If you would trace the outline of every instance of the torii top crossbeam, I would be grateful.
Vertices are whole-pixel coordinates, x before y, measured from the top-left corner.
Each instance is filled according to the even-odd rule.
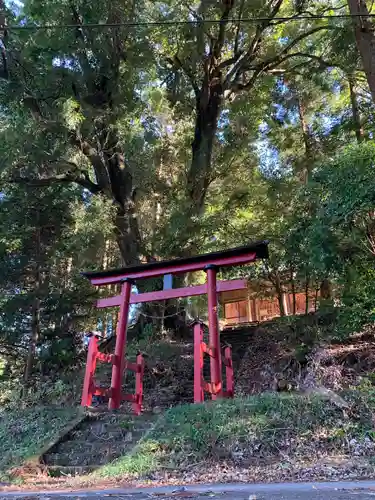
[[[156,261],[154,262],[105,271],[93,272],[84,272],[83,275],[89,279],[93,285],[100,286],[123,281],[128,278],[131,279],[141,279],[160,276],[167,274],[174,274],[192,272],[202,270],[208,266],[225,267],[247,264],[259,259],[268,257],[268,241],[261,241],[244,246],[231,249],[190,257],[165,261]]]

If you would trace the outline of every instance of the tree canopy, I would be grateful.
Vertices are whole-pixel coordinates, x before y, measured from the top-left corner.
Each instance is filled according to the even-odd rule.
[[[279,298],[285,290],[322,291],[328,283],[348,332],[372,319],[375,290],[372,284],[375,239],[374,114],[375,86],[372,80],[375,71],[372,5],[364,0],[306,2],[290,0],[111,1],[94,4],[79,0],[26,0],[16,3],[0,1],[0,298],[1,302],[0,355],[24,358],[28,374],[32,373],[35,356],[75,356],[78,348],[74,340],[83,330],[114,323],[114,317],[98,318],[91,306],[93,292],[79,273],[86,268],[113,267],[237,246],[254,239],[270,239],[270,261],[242,272],[255,279],[264,276]]]

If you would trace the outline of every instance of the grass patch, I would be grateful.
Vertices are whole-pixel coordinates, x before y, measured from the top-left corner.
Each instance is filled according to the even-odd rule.
[[[126,476],[145,476],[162,469],[182,468],[209,458],[234,458],[264,460],[274,459],[279,460],[289,457],[313,456],[317,454],[340,452],[348,452],[349,441],[354,438],[360,442],[371,435],[371,414],[366,412],[362,419],[350,418],[332,403],[317,396],[308,396],[293,394],[269,393],[240,399],[228,400],[202,405],[185,405],[173,408],[164,415],[150,434],[141,441],[131,454],[120,458],[96,472],[103,477]]]
[[[30,407],[30,408],[14,410],[6,410],[0,413],[0,477],[7,477],[7,472],[11,469],[20,465],[40,453],[44,446],[57,437],[70,421],[78,415],[78,408],[67,407],[62,409],[50,407]]]

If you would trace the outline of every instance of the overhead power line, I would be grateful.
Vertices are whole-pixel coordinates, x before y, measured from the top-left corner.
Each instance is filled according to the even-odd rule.
[[[189,25],[210,24],[212,25],[224,23],[219,19],[206,19],[202,20],[196,19],[194,20],[166,20],[137,22],[129,21],[118,23],[93,23],[71,24],[49,24],[35,25],[30,24],[10,25],[6,26],[7,31],[22,31],[27,30],[36,31],[40,30],[73,29],[109,29],[123,27],[160,27],[158,26],[172,27],[182,25]],[[333,15],[306,15],[283,17],[262,17],[246,18],[242,19],[238,18],[232,18],[225,21],[225,23],[235,23],[250,24],[267,21],[282,22],[297,22],[306,20],[310,21],[328,19],[345,19],[365,17],[368,18],[374,18],[375,14],[369,14],[365,15],[359,14],[337,14]]]

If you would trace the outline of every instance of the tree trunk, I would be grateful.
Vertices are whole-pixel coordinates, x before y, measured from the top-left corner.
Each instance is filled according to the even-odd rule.
[[[306,109],[301,96],[296,88],[295,92],[297,100],[298,109],[303,139],[304,144],[305,148],[305,163],[302,175],[302,180],[305,185],[308,181],[312,167],[313,155],[313,144],[311,135],[306,118]]]
[[[280,277],[278,272],[275,272],[275,288],[277,295],[279,306],[280,312],[280,316],[282,316],[282,317],[286,315],[286,313],[284,305],[284,294],[281,283]]]
[[[35,296],[33,301],[31,313],[31,334],[28,352],[24,374],[24,381],[23,394],[26,394],[33,368],[37,344],[40,337],[40,299],[41,277],[40,266],[41,250],[41,240],[40,217],[39,206],[36,210],[35,248],[34,291]]]
[[[129,167],[125,163],[122,153],[116,150],[118,139],[117,135],[114,131],[111,139],[114,147],[109,149],[105,154],[105,164],[108,174],[111,193],[117,205],[117,211],[115,219],[116,237],[119,248],[125,265],[132,265],[140,262],[141,248],[141,237],[133,197],[133,180]]]
[[[5,13],[6,9],[5,0],[0,0],[0,78],[7,79],[9,78],[8,65],[8,60],[6,48],[6,44],[7,32],[5,28],[6,24],[6,18]]]
[[[99,194],[114,202],[116,209],[116,214],[114,222],[116,234],[116,240],[125,265],[136,264],[140,262],[141,248],[141,238],[133,196],[133,180],[129,165],[125,163],[124,155],[119,146],[120,141],[118,132],[115,128],[111,128],[103,118],[102,124],[98,122],[97,127],[100,131],[98,143],[95,147],[90,143],[91,138],[83,141],[74,136],[72,138],[73,145],[77,146],[90,162],[95,174],[98,190],[92,191],[93,194]]]
[[[291,266],[290,271],[290,277],[292,296],[292,301],[293,299],[292,308],[292,314],[295,315],[296,315],[296,295],[295,282],[293,273],[293,269]]]
[[[123,206],[118,207],[115,220],[116,238],[121,255],[125,265],[130,265],[140,263],[141,248],[140,250],[140,236],[138,224],[134,211],[130,204],[126,202]]]
[[[326,278],[321,282],[320,289],[320,297],[324,300],[331,300],[332,298],[332,288],[330,280],[327,278]]]
[[[309,280],[308,276],[306,276],[305,289],[305,314],[306,316],[309,312]]]
[[[375,37],[373,24],[368,16],[369,12],[365,0],[348,0],[348,3],[350,14],[353,15],[352,20],[357,47],[360,54],[363,66],[374,104],[375,102]]]
[[[356,84],[355,79],[353,75],[348,75],[348,79],[350,95],[352,112],[352,117],[356,138],[358,143],[362,142],[364,136],[364,132],[363,128],[361,124],[361,120],[355,84]]]
[[[192,159],[187,180],[187,193],[190,205],[194,215],[200,215],[203,209],[206,193],[212,177],[212,154],[222,100],[222,87],[221,78],[215,78],[212,82],[207,82],[200,92],[197,98],[195,127],[194,138],[192,145]]]
[[[31,376],[35,358],[36,348],[40,335],[40,302],[39,298],[35,298],[32,308],[31,331],[31,336],[29,344],[28,355],[26,360],[26,364],[24,374],[24,393],[26,392],[30,381],[30,376]]]

